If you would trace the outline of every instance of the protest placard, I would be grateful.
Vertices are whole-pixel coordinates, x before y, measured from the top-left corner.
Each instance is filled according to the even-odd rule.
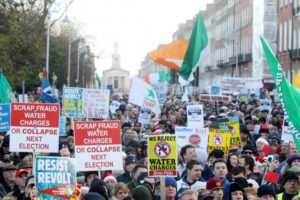
[[[207,152],[208,142],[209,131],[208,128],[198,128],[180,127],[176,126],[175,129],[175,134],[177,138],[177,146],[178,148],[182,148],[184,146],[189,144],[192,145],[199,147],[202,150],[206,152]]]
[[[214,124],[209,127],[209,139],[208,150],[208,154],[215,149],[219,149],[223,151],[225,156],[228,155],[229,152],[230,136],[228,129],[229,130],[228,126],[224,125],[220,125]]]
[[[291,132],[291,130],[289,126],[288,122],[286,118],[286,117],[285,115],[283,124],[282,129],[282,133],[281,140],[285,142],[294,142],[293,136]]]
[[[260,99],[260,111],[262,111],[266,110],[270,113],[272,109],[271,105],[272,103],[271,99]]]
[[[176,136],[166,135],[163,135],[159,136],[149,136],[148,139],[148,172],[149,176],[158,177],[168,177],[172,176],[176,177],[177,175],[177,159],[176,140]]]
[[[59,136],[66,136],[66,117],[64,116],[60,116],[59,119]]]
[[[38,190],[38,195],[37,199],[46,200],[54,199],[59,200],[75,200],[76,182],[75,159],[71,158],[59,157],[47,157],[37,156],[35,164],[35,183]]]
[[[85,121],[83,122],[74,122],[75,148],[76,170],[79,171],[83,171],[106,170],[119,170],[123,168],[122,161],[122,149],[121,138],[120,121],[97,121],[89,122]]]
[[[200,94],[200,97],[199,95],[200,100],[205,101],[214,101],[227,102],[231,101],[231,97],[229,96],[224,96],[210,95]]]
[[[143,124],[148,124],[150,123],[151,113],[151,108],[147,107],[141,107],[140,113],[139,115],[138,122],[142,123]]]
[[[196,128],[200,128],[204,127],[203,109],[203,106],[201,105],[187,105],[187,119],[188,127]]]
[[[221,88],[219,86],[211,85],[210,88],[210,94],[213,95],[221,95]]]
[[[234,92],[240,92],[240,90],[245,89],[250,89],[251,93],[256,91],[263,87],[262,79],[254,78],[244,78],[226,77],[221,77],[223,78],[219,79],[217,85],[221,87],[223,91],[224,90],[228,90]]]
[[[233,127],[230,139],[230,145],[229,149],[231,150],[236,149],[240,149],[241,147],[241,141],[239,125],[239,121],[238,117],[229,117],[231,118],[226,118],[218,119],[217,121],[218,123]]]
[[[4,132],[10,130],[10,104],[0,104],[0,132]]]
[[[110,111],[113,115],[116,111],[120,106],[120,102],[116,101],[112,101],[110,105]]]
[[[157,97],[159,103],[164,103],[166,100],[167,85],[164,83],[153,83],[155,84],[151,84],[151,85],[156,93]]]
[[[63,115],[69,117],[81,117],[82,115],[82,93],[83,89],[81,88],[76,88],[64,87],[63,90],[63,100],[62,104],[63,110]]]
[[[109,96],[110,94],[109,90],[105,89],[83,89],[82,96],[82,117],[85,118],[100,118],[105,119],[108,117],[109,101]]]
[[[15,103],[11,103],[11,116],[10,143],[9,147],[11,152],[58,152],[59,126],[59,114],[60,108],[59,104],[45,104]]]

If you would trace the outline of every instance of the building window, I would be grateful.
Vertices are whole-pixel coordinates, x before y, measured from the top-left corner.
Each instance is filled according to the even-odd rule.
[[[282,23],[280,23],[279,30],[279,52],[282,52]]]
[[[284,44],[283,42],[283,50],[286,51],[287,49],[287,30],[288,26],[287,28],[287,23],[285,20],[284,24],[284,28],[283,39]]]
[[[118,89],[119,88],[118,84],[119,85],[118,77],[114,77],[114,89]]]
[[[290,18],[289,23],[289,49],[288,47],[289,51],[291,49],[292,39],[292,21]]]

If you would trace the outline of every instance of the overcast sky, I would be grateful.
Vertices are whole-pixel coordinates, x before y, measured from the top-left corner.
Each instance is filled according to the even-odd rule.
[[[184,23],[186,20],[191,19],[201,10],[206,9],[206,2],[212,2],[212,0],[132,0],[75,0],[68,11],[68,15],[71,20],[81,24],[81,34],[89,39],[89,45],[91,45],[94,53],[97,55],[101,54],[102,58],[96,60],[97,73],[102,77],[102,71],[111,68],[111,55],[113,52],[113,43],[119,42],[119,52],[121,55],[121,67],[130,71],[131,76],[137,75],[138,71],[144,58],[148,52],[156,49],[159,44],[166,44],[172,42],[172,35],[178,28],[178,23]]]

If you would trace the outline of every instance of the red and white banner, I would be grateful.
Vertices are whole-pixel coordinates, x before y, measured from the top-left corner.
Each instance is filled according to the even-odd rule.
[[[58,152],[59,128],[59,116],[60,108],[59,104],[46,104],[24,103],[11,103],[11,118],[10,141],[10,151],[13,152]]]
[[[76,171],[85,171],[106,170],[119,170],[123,168],[122,161],[122,151],[121,136],[120,121],[96,121],[92,122],[84,121],[82,122],[74,122],[75,148]]]

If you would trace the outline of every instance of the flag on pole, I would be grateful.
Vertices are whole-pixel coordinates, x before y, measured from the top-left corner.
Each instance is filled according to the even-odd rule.
[[[193,74],[194,73],[201,62],[210,55],[210,48],[208,39],[204,22],[202,17],[200,13],[199,13],[193,29],[192,32],[187,49],[183,62],[183,63],[179,72],[179,83],[184,86],[190,84],[188,83],[194,80]]]
[[[153,113],[154,112],[156,115],[157,118],[160,113],[161,112],[160,110],[159,103],[157,98],[156,93],[153,89],[151,85],[148,84],[144,81],[138,78],[134,77],[133,76],[130,92],[129,99],[129,103],[132,103],[137,105],[140,106],[150,107]]]
[[[51,87],[50,86],[48,78],[48,72],[46,71],[43,72],[42,87],[42,102],[45,103],[57,103],[59,104],[60,102],[56,95],[54,93]]]
[[[0,78],[0,102],[3,103],[7,103],[16,102],[16,99],[14,94],[6,78],[2,72],[1,71]]]
[[[272,74],[277,90],[280,101],[284,109],[284,112],[289,124],[294,141],[299,151],[300,151],[300,98],[300,94],[286,79],[281,66],[272,52],[270,48],[264,39],[264,38],[260,37],[261,41],[266,57],[268,63],[271,70]]]
[[[99,89],[101,89],[101,82],[99,77],[97,73],[96,75],[96,80],[98,88]]]

